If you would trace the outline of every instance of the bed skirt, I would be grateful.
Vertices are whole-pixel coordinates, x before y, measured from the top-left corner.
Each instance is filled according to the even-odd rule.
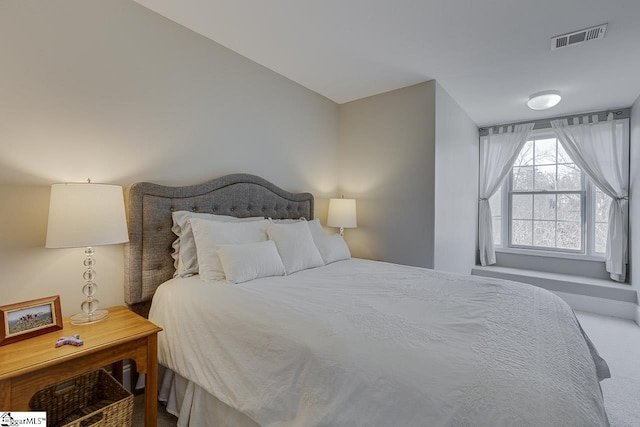
[[[167,368],[159,366],[159,386],[158,400],[166,405],[166,410],[178,418],[177,427],[260,427],[257,423],[245,415],[225,404],[199,386]]]

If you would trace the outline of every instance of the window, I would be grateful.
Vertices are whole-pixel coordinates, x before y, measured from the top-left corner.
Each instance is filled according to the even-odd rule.
[[[571,159],[551,130],[533,131],[519,154],[510,173],[500,188],[489,201],[492,210],[494,245],[499,248],[530,253],[552,253],[602,257],[605,251],[608,228],[608,213],[611,199],[596,187]]]

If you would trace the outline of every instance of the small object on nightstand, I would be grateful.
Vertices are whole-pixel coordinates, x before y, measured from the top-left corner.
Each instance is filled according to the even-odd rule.
[[[84,341],[80,339],[80,335],[78,334],[74,334],[73,336],[69,337],[62,337],[56,342],[55,347],[60,347],[64,345],[67,345],[80,346],[84,344]]]

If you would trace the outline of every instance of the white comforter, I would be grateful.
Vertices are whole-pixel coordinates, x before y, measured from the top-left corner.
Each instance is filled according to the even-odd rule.
[[[149,319],[164,329],[159,336],[159,361],[164,365],[196,383],[228,405],[244,413],[264,427],[313,426],[608,426],[598,380],[608,375],[608,369],[587,340],[569,307],[557,296],[536,287],[494,279],[446,274],[424,269],[353,259],[287,276],[260,279],[238,285],[203,282],[196,277],[172,280],[160,286],[155,295]]]

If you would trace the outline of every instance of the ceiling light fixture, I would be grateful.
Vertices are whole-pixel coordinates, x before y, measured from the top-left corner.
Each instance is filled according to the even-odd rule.
[[[557,105],[561,100],[561,96],[559,91],[553,90],[548,90],[535,93],[530,96],[527,103],[528,107],[534,110],[545,110],[553,107]]]

